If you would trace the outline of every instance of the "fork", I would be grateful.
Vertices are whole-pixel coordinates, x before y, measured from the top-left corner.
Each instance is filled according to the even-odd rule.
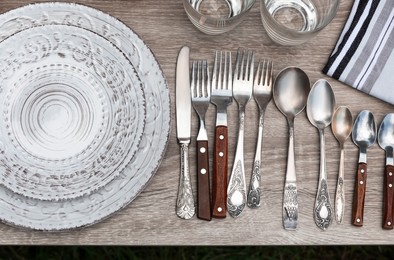
[[[246,204],[246,188],[244,162],[244,132],[245,110],[246,105],[251,98],[253,86],[254,62],[254,53],[240,49],[238,49],[234,74],[233,85],[233,96],[238,104],[239,114],[239,128],[237,144],[235,157],[231,175],[227,191],[227,206],[229,214],[233,217],[238,217],[242,212]],[[245,62],[245,55],[246,57],[246,65]]]
[[[259,62],[254,81],[253,96],[258,106],[259,110],[259,118],[258,137],[257,141],[254,161],[248,195],[248,199],[247,203],[250,208],[257,208],[260,206],[261,188],[260,190],[261,176],[261,151],[263,134],[264,118],[265,109],[272,98],[272,73],[273,65],[270,60],[265,60]]]
[[[216,106],[217,112],[215,134],[214,157],[214,173],[212,179],[212,187],[213,199],[212,216],[216,218],[225,218],[226,216],[227,204],[226,206],[227,196],[228,160],[228,139],[227,116],[227,106],[232,103],[232,87],[233,83],[232,74],[232,69],[231,52],[215,52],[215,60],[212,78],[212,91],[211,102]]]
[[[209,67],[207,61],[193,61],[192,65],[191,88],[191,94],[192,104],[199,118],[199,128],[196,145],[197,149],[197,217],[206,220],[211,220],[210,186],[208,146],[208,141],[207,132],[205,126],[205,115],[210,103],[210,90],[211,88],[209,74]]]

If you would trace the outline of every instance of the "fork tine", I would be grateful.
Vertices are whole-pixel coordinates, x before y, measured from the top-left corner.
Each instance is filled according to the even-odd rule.
[[[201,67],[201,61],[198,61],[197,64],[197,75],[196,90],[197,93],[196,94],[197,97],[200,97],[200,86],[199,88],[200,84],[201,70],[200,65]]]
[[[238,79],[239,79],[243,80],[244,78],[244,64],[245,54],[244,50],[242,50],[240,56],[241,54],[240,60],[241,58],[240,70],[240,74],[238,75]]]
[[[221,50],[220,54],[219,63],[219,76],[218,85],[218,89],[223,89],[223,84],[222,80],[223,76],[222,77],[223,73],[222,60],[223,53]]]
[[[218,65],[218,51],[215,51],[215,57],[213,70],[212,81],[212,88],[213,88],[217,89],[218,87],[217,76],[218,71],[217,73]]]
[[[205,61],[206,67],[206,73],[207,77],[206,84],[206,95],[209,99],[211,95],[211,85],[209,69],[209,65],[207,61]]]
[[[268,66],[267,72],[267,76],[268,80],[267,80],[266,84],[272,87],[273,75],[273,64],[271,60],[268,60],[267,68]]]
[[[227,56],[225,51],[224,56],[223,72],[222,70],[221,73],[223,76],[223,85],[221,89],[225,89],[225,88],[227,85],[227,80],[226,76],[227,70]],[[223,52],[221,52],[221,58],[220,63],[221,61],[221,65],[222,67],[223,59],[222,61],[222,56]]]
[[[262,61],[259,61],[258,66],[256,72],[256,74],[254,80],[254,85],[261,85],[262,83],[262,78],[260,74],[261,62]],[[264,65],[263,63],[263,67],[264,69]]]
[[[191,86],[191,94],[193,98],[195,95],[195,73],[196,73],[195,69],[196,61],[193,61],[192,64],[192,71]]]
[[[249,74],[248,76],[249,72],[250,56],[250,52],[249,50],[245,53],[247,54],[246,61],[245,74],[243,75],[243,79],[245,80],[249,80]]]
[[[231,52],[226,52],[226,58],[228,55],[228,80],[227,89],[232,90],[233,81],[232,72],[232,65]],[[226,63],[227,65],[227,62]]]
[[[201,61],[201,94],[200,92],[201,96],[201,97],[205,97],[206,93],[205,95],[205,72],[206,74],[205,69],[206,69],[205,65],[205,61]]]
[[[252,81],[254,76],[254,51],[251,51],[251,61],[249,65],[249,51],[248,54],[248,64],[247,64],[249,71],[248,80]],[[246,79],[246,74],[245,77]],[[250,69],[249,67],[250,65]]]
[[[240,63],[239,65],[240,59],[240,49],[237,50],[236,62],[235,66],[234,75],[235,79],[239,79],[239,69]]]

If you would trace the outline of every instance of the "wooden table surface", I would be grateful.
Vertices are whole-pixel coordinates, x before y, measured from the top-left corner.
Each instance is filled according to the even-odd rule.
[[[319,142],[318,131],[309,123],[305,111],[295,119],[295,144],[299,207],[299,222],[297,231],[285,231],[282,226],[282,196],[287,156],[288,132],[286,119],[271,101],[266,111],[262,157],[262,206],[257,209],[246,208],[239,218],[214,219],[209,222],[200,220],[195,217],[189,220],[182,220],[175,215],[175,205],[178,185],[180,156],[176,137],[175,108],[175,71],[177,54],[181,46],[188,45],[191,49],[191,58],[206,58],[212,63],[214,50],[219,49],[235,51],[239,47],[254,49],[258,57],[273,59],[276,75],[283,67],[298,66],[307,73],[312,85],[317,79],[325,78],[332,84],[338,105],[348,105],[355,118],[362,109],[373,111],[378,126],[386,113],[393,112],[394,107],[375,98],[366,95],[324,75],[321,71],[337,39],[351,7],[353,1],[341,1],[337,16],[318,36],[307,43],[296,47],[282,47],[271,42],[262,26],[259,10],[261,1],[257,1],[243,23],[234,30],[220,36],[207,36],[197,30],[188,19],[180,0],[81,0],[77,2],[99,9],[121,20],[139,34],[156,56],[165,74],[171,95],[172,125],[166,154],[157,173],[143,192],[130,205],[100,223],[82,229],[60,232],[45,232],[25,230],[0,224],[0,244],[67,244],[173,245],[301,245],[394,244],[394,230],[382,230],[383,167],[385,162],[384,151],[375,144],[368,152],[369,167],[364,218],[364,226],[360,228],[351,225],[351,212],[355,174],[359,150],[349,139],[345,146],[346,159],[345,164],[346,206],[344,223],[340,225],[334,221],[327,231],[321,231],[313,222],[313,210],[319,175]],[[246,114],[245,157],[246,179],[249,183],[257,133],[257,106],[253,100],[248,104]],[[329,190],[333,202],[335,191],[339,161],[339,147],[329,127],[326,131],[326,149]],[[232,166],[237,135],[237,106],[234,101],[229,108],[229,171]],[[190,154],[190,162],[194,192],[196,192],[195,140],[198,124],[196,114],[192,113],[192,142]],[[31,3],[45,1],[14,0],[3,0],[0,6],[0,13]],[[210,106],[206,121],[210,139],[212,143],[215,123],[215,106]],[[212,156],[212,145],[209,152]]]

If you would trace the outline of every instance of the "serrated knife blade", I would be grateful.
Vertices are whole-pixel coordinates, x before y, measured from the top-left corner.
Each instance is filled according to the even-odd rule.
[[[186,45],[179,51],[176,68],[176,112],[177,134],[178,141],[180,146],[181,164],[179,184],[176,208],[177,216],[183,219],[190,219],[195,213],[195,208],[190,176],[188,152],[190,142],[191,128],[191,100],[189,60],[190,49]]]

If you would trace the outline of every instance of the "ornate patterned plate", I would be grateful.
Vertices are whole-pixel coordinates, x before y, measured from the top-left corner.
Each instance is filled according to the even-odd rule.
[[[18,194],[0,185],[0,202],[0,217],[5,223],[41,230],[59,230],[85,226],[93,224],[105,218],[130,203],[142,190],[155,173],[163,157],[167,145],[170,126],[170,102],[168,88],[162,72],[151,51],[139,37],[132,30],[116,19],[95,9],[79,5],[64,3],[45,3],[26,6],[8,12],[0,16],[0,42],[14,34],[34,27],[52,24],[67,25],[85,29],[98,34],[119,48],[134,67],[142,83],[146,104],[146,120],[141,142],[131,161],[119,175],[105,186],[90,194],[69,200],[59,201],[45,201],[26,197]]]
[[[140,81],[130,63],[117,48],[108,41],[94,33],[76,27],[63,25],[51,25],[31,28],[18,33],[0,43],[0,122],[4,122],[0,127],[0,160],[1,184],[15,192],[33,198],[45,200],[71,199],[88,194],[106,185],[118,175],[136,152],[143,133],[145,117],[145,100]]]

